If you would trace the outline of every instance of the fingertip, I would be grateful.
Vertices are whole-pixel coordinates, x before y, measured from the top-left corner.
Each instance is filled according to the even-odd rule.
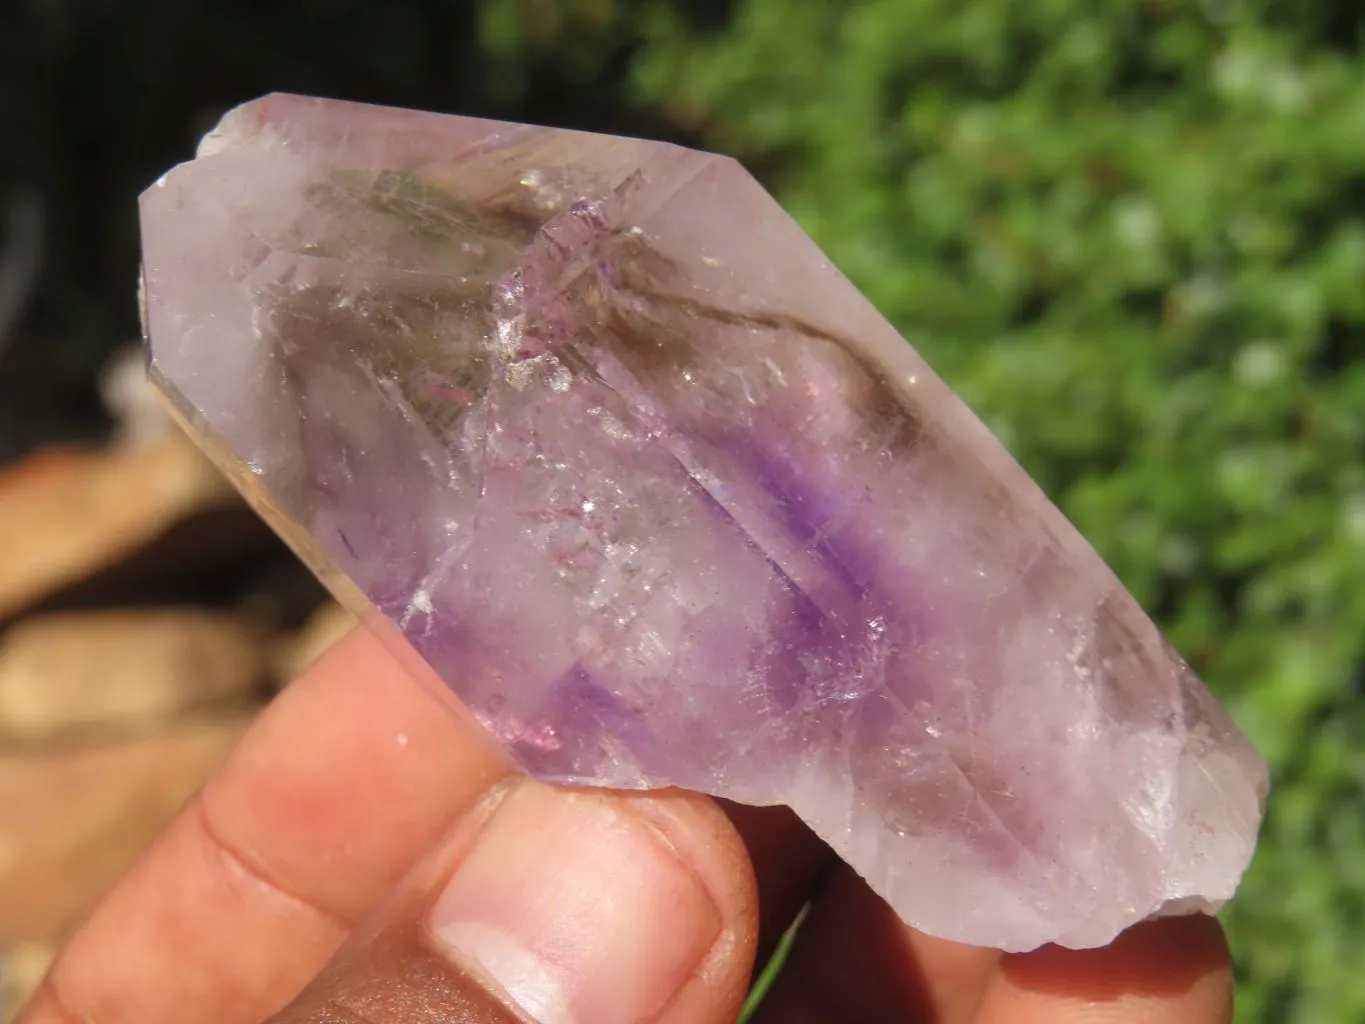
[[[676,820],[661,821],[640,802],[523,783],[504,798],[437,898],[430,916],[430,934],[456,965],[485,976],[528,1016],[540,1022],[607,1021],[624,1023],[653,1018],[694,975],[722,933],[721,899],[681,844]]]
[[[331,1021],[341,1009],[358,1007],[382,989],[386,1000],[415,1008],[393,1020],[432,1022],[454,1018],[452,1007],[478,989],[518,1019],[547,1024],[673,1024],[733,1021],[739,1012],[751,972],[757,929],[756,887],[742,840],[712,801],[679,793],[641,794],[561,789],[524,780],[511,780],[488,797],[404,883],[394,901],[360,932],[280,1021]],[[432,962],[446,964],[434,982]]]
[[[1026,954],[1005,956],[978,1018],[981,1024],[1025,1024],[1036,1021],[1054,1024],[1116,1024],[1131,1022],[1210,1024],[1231,1019],[1233,982],[1230,953],[1221,927],[1216,919],[1203,914],[1144,922],[1126,931],[1107,947],[1077,951],[1051,946]]]
[[[726,817],[711,801],[679,793],[639,794],[576,791],[523,782],[503,801],[434,904],[431,931],[457,964],[489,978],[528,1016],[542,1023],[729,1020],[740,1004],[751,968],[757,927],[755,883],[743,845]]]
[[[1210,976],[1231,973],[1230,957],[1224,934],[1217,920],[1204,914],[1147,921],[1125,931],[1110,946],[1078,951],[1050,946],[1031,953],[1003,957],[1000,972],[1013,986],[1086,1001],[1112,1001],[1130,996],[1165,997],[1181,995]]]

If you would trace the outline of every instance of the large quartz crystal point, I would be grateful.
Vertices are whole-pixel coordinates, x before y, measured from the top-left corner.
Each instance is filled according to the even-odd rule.
[[[968,410],[734,160],[654,142],[275,95],[230,111],[192,160],[167,173],[142,197],[146,318],[153,378],[201,442],[336,593],[415,651],[533,776],[566,783],[638,788],[680,786],[756,804],[788,803],[915,926],[938,936],[1018,951],[1050,941],[1090,947],[1148,915],[1213,909],[1232,894],[1253,851],[1267,783],[1263,761],[1088,545]]]

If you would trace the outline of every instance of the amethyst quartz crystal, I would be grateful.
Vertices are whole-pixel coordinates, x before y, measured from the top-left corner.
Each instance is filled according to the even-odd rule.
[[[1051,942],[1092,947],[1146,916],[1212,910],[1232,894],[1253,851],[1267,784],[1263,761],[1096,554],[991,435],[762,188],[734,160],[659,143],[277,94],[230,111],[190,161],[169,172],[143,195],[144,311],[153,379],[197,439],[336,594],[456,694],[528,773],[551,782],[630,788],[678,786],[754,804],[788,804],[915,927],[951,939],[1016,951]]]

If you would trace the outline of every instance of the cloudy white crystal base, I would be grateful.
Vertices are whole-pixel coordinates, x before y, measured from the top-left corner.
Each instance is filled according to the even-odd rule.
[[[339,596],[432,670],[526,770],[549,781],[637,788],[676,785],[756,804],[788,803],[915,926],[941,937],[1017,951],[1050,942],[1091,947],[1152,914],[1212,909],[1231,896],[1253,852],[1267,784],[1263,761],[1092,550],[984,428],[750,176],[731,160],[664,144],[277,95],[230,111],[194,160],[172,170],[143,196],[146,314],[153,378],[207,449]]]

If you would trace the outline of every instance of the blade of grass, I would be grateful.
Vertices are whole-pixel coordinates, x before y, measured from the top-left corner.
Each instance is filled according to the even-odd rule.
[[[738,1020],[738,1024],[748,1024],[757,1010],[783,968],[797,934],[809,911],[809,903],[800,912],[783,935],[768,962],[759,973],[750,990]]]

